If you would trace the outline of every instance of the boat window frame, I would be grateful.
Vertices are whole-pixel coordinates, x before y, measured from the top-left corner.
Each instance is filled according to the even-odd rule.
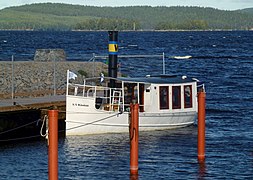
[[[159,106],[160,110],[170,109],[169,108],[169,99],[170,101],[169,94],[169,86],[159,86]],[[162,95],[162,90],[165,90],[166,95],[167,99],[166,97],[164,103],[166,104],[162,105],[162,100],[161,102],[162,98],[164,98]]]
[[[193,102],[192,97],[192,85],[184,85],[184,108],[192,108],[193,107],[193,103],[191,102]],[[190,96],[188,96],[187,97],[186,88],[189,87],[190,89]],[[186,102],[188,101],[186,101],[188,97],[189,97],[189,103]]]
[[[181,86],[179,85],[175,86],[172,86],[172,109],[181,109]],[[175,93],[174,89],[177,89],[177,95],[175,95]],[[177,99],[174,98],[177,97]],[[176,100],[178,101],[175,101]],[[176,102],[178,103],[175,103]]]

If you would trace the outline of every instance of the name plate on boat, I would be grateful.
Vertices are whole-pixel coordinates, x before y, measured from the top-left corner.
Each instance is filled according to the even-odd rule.
[[[76,106],[89,107],[89,105],[76,103],[72,103],[72,106]]]

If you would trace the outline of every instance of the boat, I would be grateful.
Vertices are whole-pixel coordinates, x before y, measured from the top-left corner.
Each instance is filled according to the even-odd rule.
[[[204,86],[199,84],[197,79],[185,76],[180,76],[163,74],[154,76],[148,75],[144,77],[119,77],[115,78],[111,77],[104,77],[103,74],[99,77],[88,78],[84,78],[82,83],[75,83],[76,74],[68,70],[67,75],[66,108],[66,135],[79,135],[92,134],[129,132],[130,103],[139,103],[139,127],[140,131],[160,130],[185,127],[193,124],[197,116],[198,110],[197,98],[198,88],[203,90]],[[112,81],[114,85],[111,87]]]
[[[189,55],[187,56],[171,56],[175,59],[181,60],[188,59],[189,59],[193,57]]]

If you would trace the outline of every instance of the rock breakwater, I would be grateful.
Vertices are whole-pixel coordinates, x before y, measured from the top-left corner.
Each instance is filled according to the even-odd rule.
[[[78,72],[85,72],[87,75],[87,77],[98,76],[102,72],[107,72],[107,65],[103,63],[99,62],[87,62],[65,61],[48,62],[30,61],[17,61],[13,63],[9,61],[0,61],[0,98],[10,98],[13,92],[15,97],[24,97],[35,96],[52,95],[56,91],[57,94],[64,94],[66,89],[66,77],[68,69],[72,71],[81,76]]]

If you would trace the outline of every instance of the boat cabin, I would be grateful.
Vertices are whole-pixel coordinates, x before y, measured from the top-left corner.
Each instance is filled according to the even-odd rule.
[[[130,104],[134,102],[138,103],[140,106],[140,112],[161,112],[159,113],[167,112],[196,111],[197,111],[197,81],[191,78],[184,76],[178,76],[161,75],[157,76],[147,76],[143,78],[105,78],[105,80],[101,82],[100,78],[86,78],[83,85],[71,84],[71,88],[68,90],[68,94],[90,99],[90,103],[89,106],[91,106],[90,111],[113,111],[126,112],[130,111]],[[114,83],[114,87],[109,87],[113,79]]]

